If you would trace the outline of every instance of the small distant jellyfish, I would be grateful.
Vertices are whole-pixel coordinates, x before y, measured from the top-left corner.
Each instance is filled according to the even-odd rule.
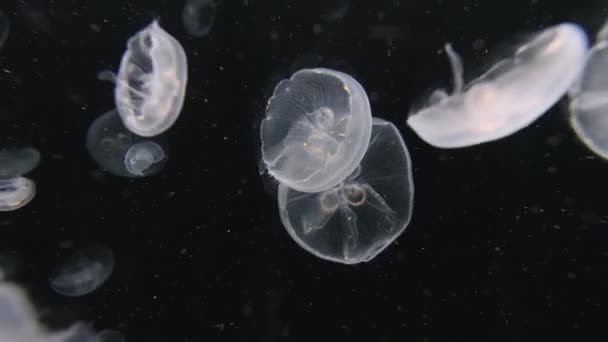
[[[397,128],[389,122],[375,118],[369,148],[359,166],[344,181],[330,189],[317,193],[304,193],[291,189],[283,184],[279,184],[278,203],[282,223],[292,238],[303,248],[317,257],[339,263],[352,264],[370,261],[381,252],[404,231],[410,221],[413,209],[414,188],[411,162],[408,150]]]
[[[93,122],[88,131],[86,145],[92,157],[102,169],[115,175],[128,178],[150,176],[161,171],[167,158],[167,149],[161,136],[147,139],[131,133],[123,124],[117,112],[113,110],[104,114]]]
[[[85,325],[81,323],[75,323],[66,330],[55,332],[48,332],[39,322],[37,316],[29,300],[23,291],[17,286],[4,282],[0,282],[0,341],[5,342],[32,342],[36,341],[63,342],[96,342],[97,338],[93,332]]]
[[[323,68],[299,70],[291,78],[279,82],[267,104],[266,116],[261,125],[262,159],[269,174],[286,186],[302,192],[319,192],[334,187],[351,174],[360,162],[369,144],[372,122],[370,104],[365,90],[354,78],[341,72]]]
[[[183,11],[183,24],[185,29],[188,34],[194,37],[201,37],[207,35],[210,31],[215,21],[216,9],[216,5],[215,0],[186,0],[186,2]]]
[[[26,147],[28,148],[21,148],[4,150],[0,150],[0,212],[17,210],[30,202],[35,197],[36,191],[36,182],[21,176],[32,171],[38,164],[40,160],[40,153],[34,148]]]
[[[10,25],[9,21],[7,17],[4,13],[0,11],[0,50],[3,47],[8,37],[9,31],[10,29]]]
[[[136,144],[130,147],[125,156],[125,168],[132,174],[138,176],[144,176],[151,173],[158,164],[165,159],[165,155],[163,149],[157,144],[151,141],[145,141]]]
[[[158,135],[170,128],[177,119],[182,109],[187,81],[187,61],[185,53],[179,42],[160,27],[157,21],[153,21],[150,25],[130,38],[127,44],[127,49],[122,58],[116,79],[115,92],[115,100],[117,109],[125,125],[131,132],[144,137],[150,137]]]
[[[464,87],[462,65],[460,58],[448,43],[445,48],[451,64],[454,80],[453,93],[449,96],[442,90],[435,90],[429,100],[429,104],[409,117],[407,123],[421,139],[436,147],[443,148],[456,148],[470,146],[496,140],[508,136],[529,125],[547,111],[568,91],[583,69],[588,45],[586,35],[580,27],[574,24],[564,23],[544,30],[518,49],[512,57],[501,61],[481,76]]]
[[[114,259],[112,250],[105,246],[94,244],[78,250],[60,265],[50,276],[50,284],[54,291],[62,295],[72,297],[82,296],[91,293],[101,286],[108,279],[112,273],[114,265]]]
[[[608,21],[597,35],[596,42],[589,52],[586,65],[581,77],[570,92],[570,123],[576,134],[587,147],[602,158],[608,159]]]
[[[97,338],[97,342],[125,342],[126,340],[124,336],[121,332],[114,330],[103,330],[98,334]]]

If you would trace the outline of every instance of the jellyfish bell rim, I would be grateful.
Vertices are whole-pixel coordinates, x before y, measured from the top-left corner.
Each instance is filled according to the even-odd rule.
[[[275,93],[284,82],[293,82],[296,77],[302,74],[309,73],[322,74],[337,78],[343,85],[345,90],[349,95],[349,103],[350,115],[353,115],[353,109],[359,106],[354,105],[356,100],[361,102],[362,110],[360,116],[360,127],[370,127],[364,131],[360,139],[357,139],[358,145],[348,160],[342,162],[342,168],[330,174],[330,178],[321,184],[311,185],[308,184],[309,177],[303,180],[295,181],[283,176],[279,173],[275,172],[269,167],[265,157],[264,148],[265,143],[262,136],[262,132],[265,122],[272,119],[266,115],[262,121],[260,128],[260,134],[262,158],[267,173],[282,183],[286,184],[291,188],[302,192],[313,193],[327,190],[339,184],[347,177],[358,167],[366,152],[369,145],[373,129],[371,105],[366,92],[362,85],[355,79],[351,76],[343,72],[327,68],[317,67],[319,68],[308,68],[299,70],[292,74],[288,79],[284,79],[279,82],[274,89],[272,95],[267,102],[265,110],[267,114],[270,105],[276,96],[279,96]],[[347,125],[347,129],[354,124],[350,119]],[[355,95],[362,95],[356,99]]]
[[[30,203],[36,196],[37,192],[37,188],[36,183],[32,180],[23,176],[19,176],[11,179],[6,179],[0,180],[0,183],[5,182],[17,181],[20,182],[21,186],[25,186],[29,188],[29,191],[19,198],[15,205],[6,207],[0,207],[0,212],[8,212],[20,209]]]

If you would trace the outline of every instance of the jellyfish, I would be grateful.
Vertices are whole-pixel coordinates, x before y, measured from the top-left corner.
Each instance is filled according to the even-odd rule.
[[[112,273],[114,265],[114,260],[112,250],[105,246],[97,244],[93,244],[77,250],[67,259],[54,270],[50,277],[50,284],[53,290],[59,294],[71,297],[83,296],[94,291],[98,288],[109,278]]]
[[[8,179],[20,176],[31,172],[38,164],[40,160],[40,154],[36,149],[29,147],[19,148],[4,150],[0,150],[0,179]]]
[[[76,323],[65,330],[56,332],[49,332],[39,323],[31,303],[23,291],[18,287],[12,284],[0,282],[0,341],[21,342],[47,341],[50,342],[96,342],[97,338],[93,332],[82,323]]]
[[[153,21],[150,25],[130,38],[127,43],[128,47],[122,58],[116,79],[115,92],[115,100],[117,109],[125,125],[131,132],[144,137],[155,136],[162,133],[171,127],[177,119],[181,111],[183,105],[187,80],[187,62],[185,53],[179,42],[160,27],[157,21]]]
[[[114,330],[103,330],[97,335],[98,342],[125,342],[126,340],[124,336],[121,332]]]
[[[36,149],[29,147],[25,148],[20,148],[4,150],[0,151],[0,212],[5,211],[12,211],[21,208],[30,202],[35,197],[36,191],[36,186],[34,181],[21,176],[32,171],[38,164],[40,160],[40,154]]]
[[[581,77],[570,91],[570,124],[577,135],[586,146],[600,157],[608,160],[608,21],[597,35],[596,42],[590,50],[587,58],[587,62]]]
[[[156,137],[147,139],[134,134],[124,127],[119,115],[114,109],[97,118],[90,127],[87,134],[86,145],[92,157],[102,169],[115,175],[128,178],[148,176],[153,175],[161,171],[164,165],[163,161],[167,160],[167,154],[164,140],[160,137]]]
[[[8,37],[9,32],[10,28],[10,24],[8,19],[4,13],[0,11],[0,49],[2,48]]]
[[[215,19],[216,7],[215,0],[187,0],[183,10],[183,24],[185,29],[188,34],[194,37],[201,37],[207,35],[210,31]]]
[[[299,70],[289,79],[279,82],[266,108],[266,116],[261,125],[262,159],[269,174],[286,186],[302,192],[317,192],[326,190],[335,186],[344,180],[359,164],[368,146],[371,134],[371,112],[369,102],[364,89],[357,81],[347,74],[329,69],[318,68]]]
[[[159,145],[152,141],[142,141],[130,147],[125,156],[125,168],[132,174],[138,176],[144,176],[151,173],[154,168],[158,166],[158,163],[164,160],[165,156],[163,149]]]
[[[408,150],[397,128],[391,123],[374,117],[370,145],[361,162],[351,175],[332,188],[318,193],[306,193],[291,189],[284,184],[279,184],[278,203],[281,220],[285,228],[298,245],[319,258],[346,264],[354,264],[371,260],[381,252],[404,231],[412,216],[414,188],[412,174],[412,167]]]
[[[574,83],[583,68],[588,44],[585,33],[578,25],[565,23],[544,30],[516,50],[515,54],[510,58],[502,60],[484,74],[467,85],[463,85],[461,59],[448,43],[445,47],[453,72],[454,83],[452,95],[448,95],[442,90],[435,90],[430,98],[428,106],[414,113],[408,118],[407,123],[421,139],[436,147],[445,148],[454,148],[470,146],[496,140],[510,135],[527,126],[537,119],[558,101]]]

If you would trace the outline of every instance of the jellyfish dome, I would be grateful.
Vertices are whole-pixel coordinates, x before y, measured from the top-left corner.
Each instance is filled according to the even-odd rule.
[[[92,157],[102,169],[115,175],[129,178],[151,176],[161,171],[165,164],[161,162],[167,160],[167,149],[161,136],[146,139],[130,132],[123,124],[117,112],[113,110],[105,113],[95,120],[89,128],[86,140],[86,145]]]
[[[116,107],[126,127],[135,134],[146,137],[154,136],[162,133],[172,126],[179,116],[183,105],[187,80],[187,61],[185,53],[179,42],[159,26],[158,22],[154,21],[147,27],[130,38],[127,45],[128,47],[122,58],[116,79],[115,96]]]
[[[30,172],[37,166],[40,160],[40,154],[36,149],[29,147],[20,148],[4,150],[0,150],[0,179],[8,179],[21,176]]]
[[[344,180],[359,164],[368,146],[371,134],[372,121],[369,101],[365,91],[361,85],[349,75],[329,69],[318,68],[300,70],[289,79],[279,82],[266,108],[266,116],[261,125],[262,157],[269,174],[286,186],[302,192],[317,192],[326,190],[335,186]]]
[[[80,249],[75,252],[50,275],[50,285],[56,292],[62,295],[72,297],[82,296],[92,292],[98,288],[109,278],[112,273],[114,265],[114,257],[111,249],[102,245],[94,244]]]
[[[291,189],[283,184],[279,184],[278,203],[282,223],[290,235],[301,247],[320,258],[340,263],[351,264],[370,261],[381,252],[404,231],[410,221],[413,209],[414,188],[412,174],[412,167],[408,150],[397,128],[392,124],[384,120],[374,119],[371,140],[368,149],[359,166],[343,181],[330,189],[316,193],[306,193]]]
[[[3,212],[16,210],[28,204],[35,197],[36,191],[36,184],[31,180],[24,177],[17,177],[10,179],[0,179],[0,212]]]
[[[570,93],[570,123],[577,135],[589,149],[604,159],[608,159],[608,45],[608,22],[600,31],[597,37],[597,41],[590,51],[588,56],[586,65],[581,77],[573,88]]]
[[[447,43],[446,50],[452,66],[454,81],[453,93],[449,96],[442,90],[437,90],[432,94],[428,105],[410,116],[407,121],[408,125],[426,142],[436,147],[445,148],[454,148],[470,146],[495,140],[508,136],[529,125],[554,105],[568,90],[578,77],[584,67],[588,45],[585,33],[578,25],[565,23],[544,30],[516,50],[513,56],[498,63],[484,74],[463,87],[461,59]]]

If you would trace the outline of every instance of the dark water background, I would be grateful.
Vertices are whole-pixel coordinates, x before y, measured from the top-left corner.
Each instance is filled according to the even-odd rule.
[[[30,205],[12,213],[0,213],[0,253],[15,261],[12,278],[30,292],[45,321],[58,328],[78,319],[93,322],[95,327],[120,329],[130,341],[458,341],[513,341],[552,340],[605,341],[608,315],[608,207],[606,203],[608,164],[594,157],[571,133],[563,101],[525,130],[496,142],[458,150],[438,150],[423,143],[405,124],[408,111],[436,87],[449,87],[451,74],[441,46],[449,40],[463,56],[466,75],[475,76],[535,31],[566,20],[578,22],[592,35],[608,17],[608,5],[601,1],[386,1],[300,1],[224,0],[218,4],[215,22],[208,37],[192,38],[182,28],[183,1],[1,0],[0,7],[12,23],[9,38],[0,52],[0,116],[3,143],[19,140],[40,150],[44,159],[30,177],[38,183],[38,195]],[[282,228],[269,182],[258,175],[259,150],[258,129],[266,101],[276,83],[302,67],[331,67],[352,74],[368,91],[374,114],[398,125],[412,154],[416,194],[412,222],[400,238],[373,261],[356,266],[339,265],[315,258],[296,245]],[[163,174],[131,181],[100,172],[84,145],[87,128],[101,114],[113,108],[113,85],[95,78],[100,69],[116,70],[128,38],[158,16],[162,26],[182,43],[189,61],[189,83],[183,113],[167,136],[170,158]],[[115,250],[115,272],[103,287],[90,295],[69,299],[54,293],[48,285],[48,274],[65,251],[60,247],[67,241],[74,244],[103,243]],[[348,4],[343,19],[326,18],[342,4]]]

